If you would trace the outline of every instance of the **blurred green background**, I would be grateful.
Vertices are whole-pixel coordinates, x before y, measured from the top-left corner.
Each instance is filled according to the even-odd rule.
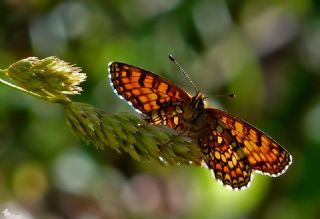
[[[54,55],[82,67],[89,77],[83,85],[84,93],[72,99],[92,104],[110,113],[134,112],[127,104],[114,95],[107,79],[107,62],[120,61],[146,68],[173,81],[194,94],[192,87],[188,81],[168,59],[167,54],[173,54],[186,70],[199,89],[209,96],[209,105],[225,110],[244,119],[265,131],[284,146],[293,155],[293,163],[285,174],[277,178],[273,178],[256,174],[248,189],[238,192],[231,191],[215,181],[206,169],[194,167],[165,167],[153,162],[137,162],[127,155],[110,150],[98,150],[92,145],[86,146],[75,137],[65,123],[61,106],[48,103],[2,85],[0,91],[0,218],[4,218],[5,209],[24,218],[56,219],[73,218],[87,219],[161,218],[248,219],[253,218],[272,219],[305,219],[320,218],[320,176],[319,172],[320,144],[320,1],[303,0],[289,1],[274,0],[270,1],[162,0],[56,1],[34,0],[1,0],[0,5],[0,68],[4,69],[17,60],[31,56],[42,58]],[[216,94],[236,93],[236,98],[215,98]]]

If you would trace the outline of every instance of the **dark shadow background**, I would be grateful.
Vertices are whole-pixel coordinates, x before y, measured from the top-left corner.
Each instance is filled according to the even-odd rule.
[[[209,105],[225,110],[244,119],[265,131],[284,146],[293,155],[293,164],[285,174],[276,179],[256,174],[248,189],[238,192],[230,191],[211,178],[210,171],[195,167],[164,167],[154,162],[137,162],[125,154],[119,154],[110,150],[97,150],[93,145],[87,146],[77,140],[65,123],[61,106],[48,103],[1,85],[0,96],[0,212],[6,209],[25,218],[55,219],[70,218],[90,219],[115,218],[190,218],[249,219],[253,218],[294,219],[305,219],[320,218],[319,160],[320,156],[320,8],[317,0],[278,1],[142,0],[78,1],[4,0],[0,2],[0,68],[4,69],[17,60],[31,56],[45,57],[54,55],[82,67],[89,77],[83,85],[84,93],[72,99],[92,104],[110,113],[134,112],[127,104],[114,95],[107,79],[107,62],[120,61],[146,68],[173,81],[194,94],[192,87],[188,81],[168,59],[167,54],[173,54],[190,75],[199,89],[209,96]],[[237,98],[215,98],[216,94],[236,93]]]

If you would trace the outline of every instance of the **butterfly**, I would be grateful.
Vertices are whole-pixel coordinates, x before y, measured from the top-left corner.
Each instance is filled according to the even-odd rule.
[[[111,62],[108,66],[110,83],[113,88],[115,93],[122,99],[124,99],[137,111],[145,115],[147,121],[151,124],[160,125],[164,125],[181,132],[192,138],[194,142],[198,145],[202,153],[202,158],[207,167],[213,171],[215,178],[219,180],[225,185],[234,189],[241,189],[247,187],[250,181],[253,171],[272,176],[278,176],[285,172],[291,163],[292,159],[291,155],[273,139],[263,132],[248,123],[221,110],[213,108],[207,108],[204,103],[205,97],[201,92],[197,92],[193,97],[177,85],[164,78],[144,69],[127,64],[118,62]]]

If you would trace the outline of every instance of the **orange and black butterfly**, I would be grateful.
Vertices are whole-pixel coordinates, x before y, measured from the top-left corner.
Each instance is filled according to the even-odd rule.
[[[234,189],[240,189],[248,185],[253,171],[272,176],[278,176],[285,172],[292,161],[291,155],[275,141],[266,134],[241,119],[232,116],[222,110],[204,107],[204,97],[201,92],[197,92],[195,96],[191,97],[188,93],[175,84],[155,74],[141,68],[118,62],[113,62],[109,64],[109,76],[111,84],[115,92],[120,98],[124,99],[139,112],[145,115],[149,123],[159,125],[165,125],[171,128],[178,130],[191,137],[201,150],[203,159],[206,164],[213,172],[216,178],[224,184]]]

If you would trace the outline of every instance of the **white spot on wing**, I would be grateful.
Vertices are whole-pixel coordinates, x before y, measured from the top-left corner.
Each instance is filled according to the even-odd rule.
[[[208,168],[208,167],[207,163],[203,160],[201,162],[201,167]]]
[[[292,163],[292,157],[289,153],[289,158],[290,162],[284,167],[282,171],[276,174],[272,174],[265,172],[263,172],[258,170],[254,170],[254,172],[264,175],[266,175],[272,177],[277,177],[285,173],[289,167]]]
[[[143,114],[140,110],[134,107],[132,103],[126,100],[125,100],[134,110],[140,114]],[[118,96],[122,97],[119,95],[118,95]],[[124,99],[123,97],[122,99]]]
[[[126,100],[125,99],[123,96],[121,96],[115,88],[115,87],[112,81],[111,74],[111,65],[115,62],[109,62],[108,65],[108,72],[109,72],[108,76],[110,84],[111,87],[114,93],[121,99],[126,101],[137,113],[142,114],[142,112],[133,106],[132,103]]]
[[[213,169],[209,169],[208,166],[204,160],[202,160],[201,163],[201,167],[208,168],[210,171],[213,178],[218,181],[218,183],[224,187],[225,187],[230,190],[237,191],[241,191],[247,189],[249,187],[250,187],[251,182],[253,178],[253,174],[250,175],[250,179],[248,183],[245,185],[239,188],[233,188],[229,185],[225,185],[222,180],[221,180],[218,178],[216,178],[214,173]]]

